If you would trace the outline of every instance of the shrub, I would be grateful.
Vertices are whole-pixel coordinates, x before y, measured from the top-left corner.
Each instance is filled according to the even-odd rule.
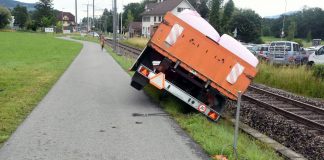
[[[302,47],[305,46],[303,44],[303,40],[301,39],[294,39],[293,41],[297,43]]]
[[[324,65],[316,65],[314,66],[313,67],[313,73],[315,77],[322,79],[324,79]]]
[[[0,29],[4,28],[5,27],[10,23],[11,17],[10,11],[6,8],[2,6],[0,6]]]

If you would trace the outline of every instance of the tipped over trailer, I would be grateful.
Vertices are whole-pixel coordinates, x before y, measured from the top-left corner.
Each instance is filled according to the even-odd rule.
[[[162,22],[158,27],[150,40],[130,70],[135,71],[130,85],[139,90],[140,90],[149,83],[161,90],[165,90],[188,104],[211,119],[217,121],[224,110],[226,99],[237,100],[239,91],[243,92],[247,89],[257,72],[256,68],[258,61],[256,57],[235,39],[225,34],[220,37],[216,30],[207,22],[195,11],[186,10],[175,16],[170,12],[166,14]]]

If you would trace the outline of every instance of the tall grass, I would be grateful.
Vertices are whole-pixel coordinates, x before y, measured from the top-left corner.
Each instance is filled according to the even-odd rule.
[[[317,98],[324,98],[324,80],[320,78],[314,77],[313,70],[309,69],[305,66],[298,66],[300,67],[292,66],[278,66],[270,65],[265,63],[261,63],[258,67],[259,68],[259,72],[255,79],[255,82],[264,84],[272,87],[279,88],[285,90],[305,96]]]
[[[270,36],[263,36],[265,37],[261,37],[262,41],[265,43],[271,43],[273,41],[281,41],[281,39],[282,38],[278,38]],[[303,47],[310,47],[312,46],[312,42],[310,42],[312,41],[308,42],[304,39],[299,38],[295,38],[295,39],[291,41],[301,42],[303,45]],[[287,41],[287,39],[285,38],[282,39],[283,41]],[[324,45],[324,44],[323,40],[321,44]]]
[[[148,40],[147,38],[131,38],[129,39],[123,40],[122,43],[123,43],[127,45],[128,45],[138,48],[142,49],[145,48],[146,44],[147,44]]]

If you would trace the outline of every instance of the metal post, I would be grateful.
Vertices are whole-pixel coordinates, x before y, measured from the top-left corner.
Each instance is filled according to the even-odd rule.
[[[78,31],[78,21],[77,18],[78,20],[77,13],[77,0],[75,0],[75,19],[76,31]]]
[[[115,52],[117,48],[116,48],[117,32],[117,25],[116,27],[117,23],[117,14],[116,16],[117,12],[117,9],[116,0],[113,0],[113,36],[114,46],[113,48]]]
[[[62,9],[62,33],[65,33],[63,32],[64,30],[64,19],[63,18],[64,18],[63,14],[64,14],[63,10],[65,9],[63,7]]]
[[[87,5],[87,29],[89,33],[89,2]]]
[[[121,17],[121,21],[120,24],[121,22],[120,27],[120,32],[122,36],[123,34],[123,28],[122,23],[123,25],[122,20],[122,11],[120,17]]]
[[[91,28],[93,28],[92,35],[94,38],[94,25],[95,27],[94,18],[94,0],[92,0],[92,24]]]
[[[236,160],[238,156],[237,155],[237,142],[238,138],[239,124],[239,118],[240,114],[241,100],[242,92],[240,91],[239,90],[238,95],[237,108],[236,115],[235,126],[234,141],[233,147],[235,156],[236,156]]]

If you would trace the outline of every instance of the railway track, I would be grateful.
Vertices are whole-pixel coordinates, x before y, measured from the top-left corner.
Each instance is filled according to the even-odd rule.
[[[324,132],[324,109],[322,108],[296,100],[276,94],[260,88],[250,85],[248,91],[243,95],[242,99],[248,101],[266,109],[271,110],[279,114],[306,126],[311,130],[316,130]]]
[[[250,85],[248,91],[242,96],[243,100],[248,102],[253,103],[260,107],[273,111],[291,120],[293,120],[308,127],[310,131],[313,130],[319,131],[324,133],[324,109],[317,107],[313,105],[309,104],[276,94],[252,85]],[[141,49],[135,48],[124,44],[118,43],[117,45],[125,54],[132,55],[135,59],[141,53]],[[113,41],[111,39],[107,40],[108,45],[113,45]]]
[[[117,46],[119,50],[120,48],[119,52],[125,54],[134,58],[137,58],[140,54],[142,50],[134,47],[130,46],[117,42]],[[107,38],[106,43],[112,47],[114,43],[112,39],[108,39]]]

